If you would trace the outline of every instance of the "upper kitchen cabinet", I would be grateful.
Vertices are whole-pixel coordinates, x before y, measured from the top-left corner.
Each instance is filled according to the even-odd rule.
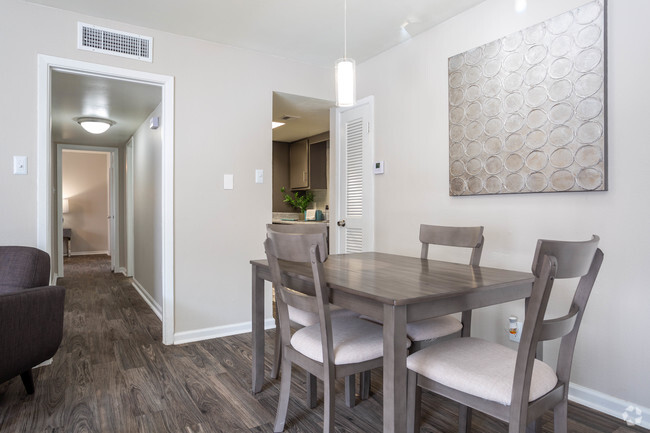
[[[290,144],[289,162],[290,174],[290,187],[292,190],[303,189],[309,189],[309,143],[308,139],[304,139]]]
[[[329,134],[325,133],[295,142],[290,145],[289,165],[290,173],[290,187],[292,190],[327,189],[327,149]]]

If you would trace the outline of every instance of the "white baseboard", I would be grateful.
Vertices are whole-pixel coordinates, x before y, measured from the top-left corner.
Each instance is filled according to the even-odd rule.
[[[241,323],[214,327],[182,332],[178,332],[174,334],[174,344],[181,344],[228,336],[251,332],[252,328],[252,322],[243,322]],[[275,321],[273,318],[265,319],[264,326],[265,329],[275,329]]]
[[[70,252],[71,256],[91,255],[110,255],[109,251],[103,250],[105,251],[80,251]]]
[[[569,400],[582,405],[625,421],[630,425],[637,425],[647,429],[650,428],[650,409],[635,404],[603,393],[595,390],[572,383],[570,383],[569,392]]]
[[[149,293],[149,292],[145,290],[143,286],[134,278],[132,280],[132,285],[149,306],[156,315],[162,322],[162,308]]]
[[[114,272],[116,273],[120,273],[127,277],[128,277],[126,268],[122,267],[117,267]]]

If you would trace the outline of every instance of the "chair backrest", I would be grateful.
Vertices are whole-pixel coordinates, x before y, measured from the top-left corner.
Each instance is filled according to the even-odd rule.
[[[6,290],[23,289],[49,285],[50,277],[50,259],[49,254],[36,248],[21,246],[0,246],[0,292]]]
[[[589,296],[603,260],[603,253],[598,247],[599,237],[594,235],[591,240],[582,242],[557,241],[553,240],[538,240],[532,267],[535,280],[526,311],[526,316],[516,363],[511,410],[511,422],[514,416],[518,419],[525,418],[533,366],[538,342],[561,338],[560,347],[556,371],[559,385],[564,385],[564,394],[568,393],[568,386],[576,338]],[[579,278],[579,282],[567,314],[561,317],[552,319],[544,319],[548,303],[555,279]]]
[[[291,333],[288,305],[306,311],[318,314],[323,345],[323,357],[324,363],[333,365],[334,359],[329,302],[329,290],[325,282],[323,264],[327,258],[327,250],[325,233],[284,233],[268,229],[266,240],[264,244],[274,286],[278,294],[277,299],[282,344],[286,346],[290,345]],[[292,263],[310,263],[315,295],[316,296],[288,289],[283,278],[284,273],[283,266]]]
[[[304,234],[323,234],[327,237],[327,225],[319,223],[307,223],[303,224],[266,224],[267,233],[272,231],[281,233]],[[326,248],[321,250],[321,254],[324,251],[327,255],[327,241],[324,246]]]
[[[429,244],[467,248],[473,249],[469,264],[479,266],[484,241],[483,232],[483,226],[473,227],[455,227],[441,226],[421,224],[419,238],[422,245],[421,254],[421,258],[425,259],[428,258]]]

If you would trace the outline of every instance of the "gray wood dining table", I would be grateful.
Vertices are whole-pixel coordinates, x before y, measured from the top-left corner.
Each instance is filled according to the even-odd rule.
[[[406,432],[406,392],[407,322],[450,314],[529,297],[534,279],[531,273],[479,266],[475,266],[375,252],[330,255],[325,263],[325,278],[330,289],[331,303],[382,321],[384,341],[383,388],[383,432]],[[264,281],[271,281],[267,260],[251,260],[252,274],[252,393],[261,391],[264,381]],[[310,264],[291,264],[285,268],[289,287],[295,290],[308,290],[313,287]]]

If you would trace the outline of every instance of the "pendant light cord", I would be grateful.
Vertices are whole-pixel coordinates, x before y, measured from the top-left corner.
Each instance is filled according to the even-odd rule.
[[[344,58],[347,58],[347,0],[344,0]]]

